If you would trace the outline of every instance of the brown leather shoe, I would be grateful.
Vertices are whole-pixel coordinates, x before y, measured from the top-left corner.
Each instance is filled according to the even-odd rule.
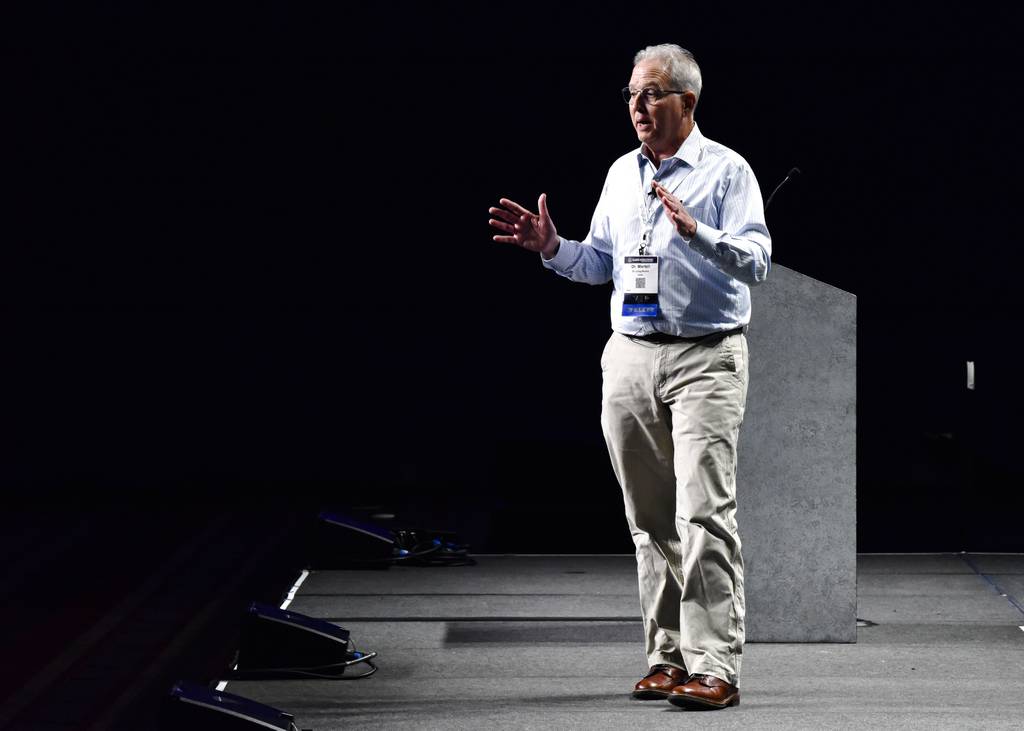
[[[704,674],[693,674],[688,682],[675,686],[668,695],[668,700],[673,705],[686,708],[709,709],[719,709],[731,706],[739,706],[740,696],[738,688],[719,678]]]
[[[633,699],[646,700],[661,700],[667,698],[672,689],[688,680],[689,674],[683,669],[667,664],[657,664],[651,667],[647,675],[636,684],[632,695]]]

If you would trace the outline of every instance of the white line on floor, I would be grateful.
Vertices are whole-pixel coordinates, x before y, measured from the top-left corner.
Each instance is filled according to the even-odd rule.
[[[283,610],[287,608],[294,599],[296,593],[301,585],[310,574],[309,570],[303,570],[300,576],[290,590],[285,600],[280,607]]]

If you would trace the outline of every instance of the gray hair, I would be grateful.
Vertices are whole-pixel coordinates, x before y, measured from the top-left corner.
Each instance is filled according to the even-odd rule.
[[[646,47],[635,55],[634,66],[643,61],[653,60],[662,62],[672,81],[679,89],[693,91],[699,100],[702,86],[702,78],[700,69],[693,54],[689,51],[675,44],[662,44]]]

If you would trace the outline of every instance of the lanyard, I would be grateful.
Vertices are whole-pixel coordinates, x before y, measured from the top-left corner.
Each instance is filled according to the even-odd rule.
[[[655,215],[657,207],[660,203],[656,196],[650,196],[646,193],[651,190],[651,183],[655,180],[656,172],[651,176],[651,181],[645,185],[642,174],[638,193],[640,217],[642,225],[641,230],[641,240],[638,253],[642,256],[647,254],[653,229]],[[682,175],[676,182],[669,192],[673,194],[686,176]]]
[[[650,205],[651,197],[647,194],[647,190],[650,190],[650,184],[644,185],[642,177],[639,192],[639,208],[642,226],[641,227],[641,239],[639,247],[639,255],[643,256],[647,253],[653,228],[654,211]],[[655,177],[652,175],[652,183]]]

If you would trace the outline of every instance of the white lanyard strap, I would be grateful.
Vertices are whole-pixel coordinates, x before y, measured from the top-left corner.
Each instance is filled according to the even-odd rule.
[[[651,190],[651,183],[655,180],[656,172],[652,174],[650,182],[645,185],[641,174],[641,183],[639,187],[639,209],[642,226],[641,231],[641,239],[639,250],[639,255],[645,255],[650,244],[656,210],[654,202],[660,203],[655,196],[650,196],[646,193]],[[669,192],[673,194],[682,182],[679,178]]]

